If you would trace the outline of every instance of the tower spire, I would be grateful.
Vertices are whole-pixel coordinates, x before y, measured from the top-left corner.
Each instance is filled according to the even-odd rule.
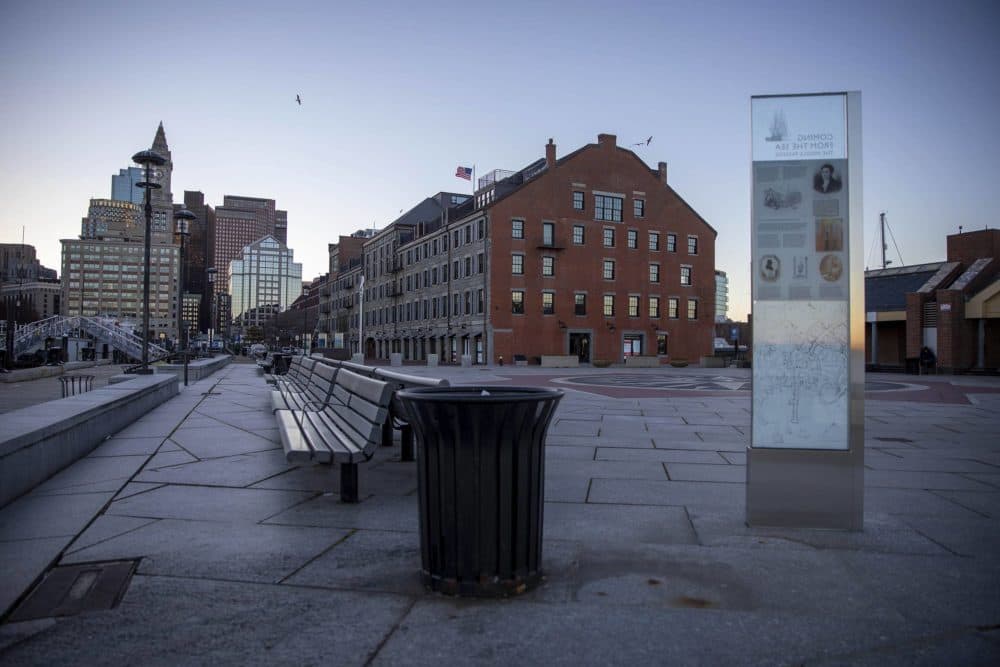
[[[169,156],[169,151],[166,139],[162,121],[160,121],[152,146],[152,151],[159,153],[165,157]]]

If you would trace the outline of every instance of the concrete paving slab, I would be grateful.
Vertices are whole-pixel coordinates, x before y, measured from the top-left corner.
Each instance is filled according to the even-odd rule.
[[[42,484],[35,488],[34,493],[44,494],[59,493],[75,493],[116,491],[121,488],[136,471],[140,469],[145,461],[145,457],[126,456],[85,458],[84,457],[58,473]]]
[[[70,543],[66,550],[66,554],[71,554],[132,531],[159,520],[156,519],[144,519],[101,515],[96,518],[79,536]]]
[[[555,460],[595,460],[595,455],[596,447],[576,446],[552,445],[547,443],[545,449],[546,461]]]
[[[987,491],[934,491],[935,495],[948,500],[981,516],[993,518],[1000,518],[1000,492],[991,490]]]
[[[649,479],[664,480],[668,478],[662,466],[650,465],[646,462],[628,461],[602,461],[554,460],[546,463],[546,476],[557,476],[595,479],[596,478],[625,479]]]
[[[597,449],[596,460],[603,461],[630,461],[691,463],[724,464],[728,462],[717,452],[711,451],[692,451],[680,449],[676,450],[660,449],[651,449],[606,448],[602,447]]]
[[[544,497],[545,501],[576,503],[582,503],[587,502],[591,483],[591,479],[572,475],[558,475],[547,470],[544,485]]]
[[[275,449],[275,443],[250,432],[227,426],[190,430],[176,433],[172,436],[172,440],[186,451],[201,459],[236,455]]]
[[[544,509],[544,534],[546,539],[565,540],[574,540],[591,544],[609,543],[615,545],[644,543],[667,544],[696,544],[696,537],[685,510],[679,507],[653,507],[629,505],[605,505],[570,503],[546,502]]]
[[[727,482],[736,483],[746,483],[746,466],[737,466],[726,463],[716,464],[666,463],[666,467],[669,479],[679,481]]]
[[[29,540],[52,537],[73,537],[81,531],[107,502],[115,495],[110,493],[82,493],[62,496],[31,494],[24,496],[4,507],[0,515],[0,541]]]
[[[865,483],[866,487],[912,488],[940,490],[979,491],[989,491],[993,489],[988,485],[955,473],[890,470],[877,470],[867,469],[865,473]]]
[[[280,513],[292,506],[309,498],[312,494],[299,492],[256,489],[242,489],[171,485],[113,502],[106,513],[111,515],[156,518],[167,518],[227,522],[259,522]]]
[[[178,447],[174,449],[168,449],[162,448],[154,456],[149,459],[143,467],[143,470],[156,470],[198,461],[196,457]]]
[[[278,583],[345,538],[350,531],[325,528],[256,524],[242,524],[164,519],[152,522],[68,554],[62,562],[71,563],[142,558],[137,571],[144,574]]]
[[[238,664],[245,665],[365,664],[412,603],[406,597],[384,594],[305,589],[293,587],[139,575],[134,578],[121,604],[115,610],[79,615],[54,624],[3,653],[5,663],[23,665],[83,664],[96,666],[129,664],[154,665]],[[303,621],[308,621],[308,629],[303,631]]]
[[[706,482],[593,479],[587,502],[600,503],[649,505],[666,505],[722,509],[730,510],[734,516],[744,516],[745,484]]]
[[[425,591],[420,579],[420,540],[419,533],[369,530],[363,530],[352,533],[283,582],[295,585],[396,593],[412,596],[422,596]]]
[[[162,441],[157,438],[134,438],[114,437],[105,441],[89,454],[89,457],[139,456],[150,456],[157,451]]]
[[[188,484],[218,486],[246,487],[287,471],[296,466],[286,462],[282,452],[276,451],[254,453],[203,460],[141,471],[134,479],[139,482]]]
[[[150,484],[138,482],[130,482],[123,487],[115,496],[115,499],[119,500],[155,489],[164,485],[160,484]]]
[[[72,538],[64,536],[10,541],[0,541],[0,606],[0,614],[4,614],[32,584],[55,560]],[[0,649],[0,659],[3,659],[2,649]]]
[[[263,521],[268,524],[338,528],[352,530],[359,529],[404,532],[418,532],[419,526],[418,500],[415,495],[404,496],[380,495],[365,498],[363,502],[355,504],[340,502],[339,493],[327,493],[283,511]]]
[[[965,519],[943,519],[928,517],[906,517],[905,522],[920,533],[954,554],[962,556],[976,557],[988,560],[1000,553],[1000,520],[987,518]]]

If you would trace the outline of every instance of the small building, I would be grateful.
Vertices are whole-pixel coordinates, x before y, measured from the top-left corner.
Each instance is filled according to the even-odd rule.
[[[865,271],[866,311],[866,360],[870,369],[905,369],[915,372],[922,347],[926,346],[935,354],[937,367],[941,372],[996,371],[1000,368],[1000,230],[988,229],[980,231],[959,233],[947,237],[947,256],[946,261]]]

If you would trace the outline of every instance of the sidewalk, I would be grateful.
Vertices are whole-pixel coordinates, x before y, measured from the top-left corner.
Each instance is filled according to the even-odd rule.
[[[541,587],[510,600],[457,600],[426,592],[420,585],[415,466],[398,460],[398,447],[381,449],[374,460],[360,466],[362,502],[352,506],[339,503],[337,469],[290,465],[284,460],[264,381],[250,365],[232,365],[200,381],[0,513],[0,606],[9,606],[47,566],[138,559],[136,572],[116,609],[0,625],[0,664],[9,665],[339,664],[992,664],[1000,655],[1000,383],[993,379],[944,378],[930,390],[898,391],[912,376],[877,376],[882,388],[867,401],[865,531],[857,533],[744,527],[745,450],[749,435],[749,372],[717,369],[578,371],[496,368],[404,369],[464,383],[549,384],[566,390],[547,443],[544,563],[547,579]],[[601,376],[617,375],[615,382],[590,384]],[[657,389],[662,384],[708,389]],[[921,391],[940,399],[918,402]]]

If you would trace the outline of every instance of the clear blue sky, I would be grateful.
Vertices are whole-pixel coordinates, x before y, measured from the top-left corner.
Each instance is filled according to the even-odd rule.
[[[453,176],[457,164],[476,164],[478,174],[494,168],[518,169],[544,154],[543,145],[552,136],[562,156],[608,131],[625,144],[655,136],[638,154],[652,166],[666,160],[671,184],[718,232],[717,267],[730,273],[733,318],[742,320],[749,309],[749,97],[754,94],[859,90],[863,93],[865,254],[872,249],[880,210],[885,210],[906,264],[943,259],[947,233],[996,225],[997,156],[1000,152],[1000,11],[996,2],[754,2],[464,2],[297,3],[288,2],[8,2],[0,20],[0,69],[5,97],[0,109],[0,242],[20,242],[22,224],[45,265],[60,268],[59,239],[76,237],[90,198],[110,196],[110,176],[150,143],[162,119],[174,159],[173,191],[177,201],[185,189],[201,190],[214,205],[226,194],[272,197],[289,213],[289,242],[309,279],[327,270],[326,244],[361,227],[384,225],[429,194],[442,190],[468,191],[469,183]]]

